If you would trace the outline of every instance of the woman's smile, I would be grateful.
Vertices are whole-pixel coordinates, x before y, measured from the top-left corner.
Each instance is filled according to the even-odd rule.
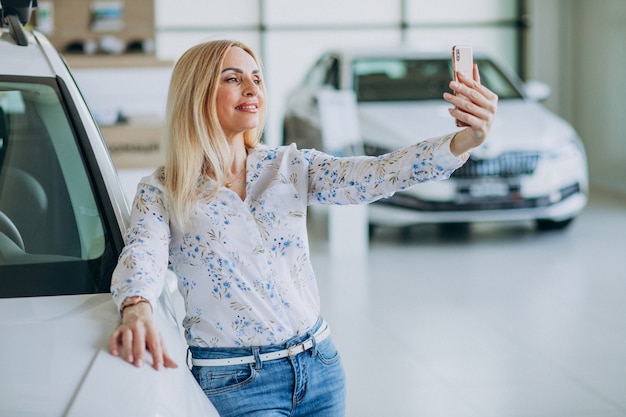
[[[243,104],[238,106],[237,105],[236,109],[239,110],[246,112],[255,113],[258,111],[258,105],[256,104]]]

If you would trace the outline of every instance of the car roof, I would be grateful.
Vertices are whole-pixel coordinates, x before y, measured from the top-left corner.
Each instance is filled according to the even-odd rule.
[[[55,74],[45,47],[40,41],[35,31],[24,31],[29,44],[25,46],[20,46],[10,34],[8,28],[0,28],[0,55],[2,58],[0,61],[0,75],[32,76],[45,77],[53,77]]]
[[[413,45],[397,46],[382,48],[337,48],[326,51],[326,54],[339,56],[346,60],[351,60],[367,58],[401,58],[424,59],[450,59],[452,45],[450,48]],[[481,58],[485,57],[482,53],[474,51],[474,57]]]

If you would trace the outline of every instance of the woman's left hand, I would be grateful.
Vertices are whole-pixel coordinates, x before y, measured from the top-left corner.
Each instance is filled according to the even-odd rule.
[[[473,79],[465,77],[462,73],[458,73],[458,81],[451,81],[450,88],[457,94],[444,93],[444,99],[455,107],[448,111],[456,119],[468,127],[456,134],[450,145],[453,154],[458,156],[484,143],[491,129],[497,109],[498,96],[480,83],[479,67],[474,63],[473,74]]]

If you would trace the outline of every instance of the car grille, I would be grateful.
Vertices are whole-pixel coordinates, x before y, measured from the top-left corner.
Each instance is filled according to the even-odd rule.
[[[461,167],[452,173],[451,177],[456,178],[469,178],[496,177],[513,177],[523,175],[529,175],[533,174],[537,166],[540,156],[539,152],[512,152],[501,155],[498,158],[478,160],[471,158]]]
[[[518,194],[514,193],[504,198],[490,199],[479,199],[462,202],[439,202],[422,200],[404,192],[399,192],[390,197],[376,201],[374,204],[381,204],[423,211],[466,211],[530,209],[548,207],[581,192],[580,184],[577,183],[564,187],[551,195],[524,199]]]

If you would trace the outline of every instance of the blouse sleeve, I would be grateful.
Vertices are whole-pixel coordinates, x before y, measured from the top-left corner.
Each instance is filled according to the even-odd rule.
[[[120,255],[112,277],[111,286],[111,292],[118,309],[125,298],[138,295],[147,299],[154,310],[157,306],[157,300],[163,288],[165,275],[168,264],[170,235],[169,216],[165,204],[163,191],[159,188],[144,179],[139,185],[133,204],[131,212],[131,224],[125,236],[125,246]]]
[[[469,156],[469,152],[457,158],[450,152],[450,143],[454,134],[431,139],[379,156],[334,157],[315,150],[308,151],[309,171],[309,204],[363,204],[372,202],[413,186],[419,183],[449,178],[452,172],[465,163]]]

